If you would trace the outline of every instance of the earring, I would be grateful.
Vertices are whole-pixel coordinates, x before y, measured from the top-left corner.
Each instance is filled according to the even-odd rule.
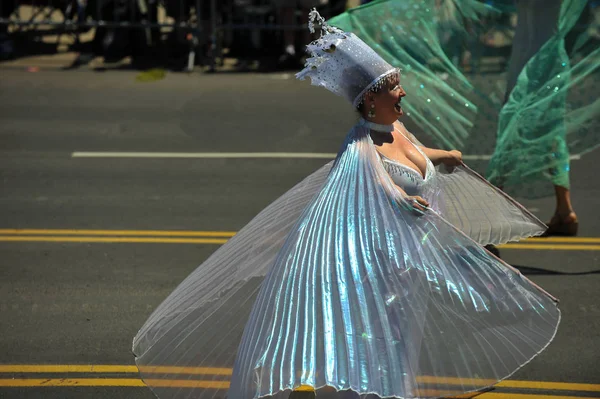
[[[374,118],[376,116],[375,111],[375,105],[373,104],[371,104],[370,108],[371,108],[368,113],[368,117],[370,118]]]

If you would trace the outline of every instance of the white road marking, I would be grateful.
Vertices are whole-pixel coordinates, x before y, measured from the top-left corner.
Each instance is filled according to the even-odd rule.
[[[232,159],[253,158],[297,159],[303,158],[306,159],[333,159],[337,155],[334,153],[312,153],[290,152],[258,152],[254,153],[214,152],[86,152],[78,151],[71,154],[71,158],[203,158],[224,159],[228,158]],[[469,161],[482,161],[490,160],[493,155],[481,154],[465,154],[462,159]],[[570,160],[581,160],[581,155],[571,155]]]
[[[222,158],[291,158],[304,158],[331,159],[335,158],[336,153],[299,153],[277,152],[255,153],[236,153],[198,152],[194,153],[178,152],[72,152],[72,158]]]
[[[490,160],[492,156],[491,154],[489,155],[481,154],[474,154],[472,155],[463,155],[463,159],[466,160]],[[570,156],[570,160],[579,160],[581,159],[581,155],[576,154]]]

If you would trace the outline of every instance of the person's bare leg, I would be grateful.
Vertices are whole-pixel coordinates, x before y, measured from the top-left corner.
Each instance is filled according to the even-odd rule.
[[[559,216],[562,220],[567,222],[573,219],[576,219],[576,215],[573,209],[570,196],[570,192],[567,188],[559,186],[555,186],[556,204],[556,210],[555,214]]]
[[[577,216],[573,209],[571,201],[569,189],[564,187],[555,185],[556,207],[554,215],[549,224],[547,235],[577,235],[578,223]]]

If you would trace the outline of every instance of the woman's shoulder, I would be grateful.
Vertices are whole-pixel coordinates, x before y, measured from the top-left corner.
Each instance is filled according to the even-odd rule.
[[[397,120],[393,123],[394,128],[399,130],[400,129],[405,129],[404,125],[401,121]]]
[[[421,144],[417,138],[405,127],[403,123],[398,120],[398,121],[394,122],[394,126],[396,131],[402,134],[402,135],[413,143],[417,145],[421,145]]]
[[[399,132],[405,136],[408,137],[412,136],[412,135],[406,128],[403,123],[398,120],[396,121],[395,121],[393,125],[395,129],[396,132]]]

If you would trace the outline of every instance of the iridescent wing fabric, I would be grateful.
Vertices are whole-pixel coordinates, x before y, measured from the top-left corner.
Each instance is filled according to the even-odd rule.
[[[287,398],[292,390],[302,385],[332,390],[335,397],[371,393],[381,397],[437,397],[481,389],[507,377],[550,344],[561,317],[554,299],[432,210],[420,216],[401,198],[381,165],[367,130],[358,126],[351,131],[334,164],[323,167],[263,211],[194,272],[154,312],[134,339],[133,350],[143,379],[160,398],[247,398],[268,397]]]
[[[497,245],[543,234],[548,227],[534,215],[509,196],[491,184],[465,164],[450,169],[442,164],[437,166],[433,184],[427,186],[422,195],[429,201],[431,207],[447,221],[475,241],[482,245],[492,244]],[[401,132],[408,135],[409,140],[419,146],[424,145],[399,122],[396,123],[402,125]]]
[[[432,207],[450,223],[475,241],[482,245],[492,244],[497,245],[512,241],[517,241],[523,238],[542,235],[548,227],[525,208],[503,192],[488,182],[465,164],[455,168],[451,173],[447,171],[445,166],[438,166],[435,184],[431,185],[431,189],[423,193]]]
[[[349,136],[344,150],[319,194],[313,199],[288,237],[261,287],[242,339],[235,366],[229,395],[236,398],[283,397],[293,389],[303,385],[342,392],[351,391],[357,395],[372,394],[388,398],[434,398],[483,389],[510,375],[546,347],[555,334],[560,317],[554,299],[433,212],[418,217],[397,195],[389,177],[383,169],[366,129],[358,126]]]
[[[332,166],[332,161],[312,174],[262,211],[247,225],[203,263],[176,288],[151,315],[134,339],[133,350],[141,375],[146,383],[159,398],[215,398],[227,391],[231,371],[243,330],[258,290],[290,230],[297,222],[306,205],[322,186]]]

